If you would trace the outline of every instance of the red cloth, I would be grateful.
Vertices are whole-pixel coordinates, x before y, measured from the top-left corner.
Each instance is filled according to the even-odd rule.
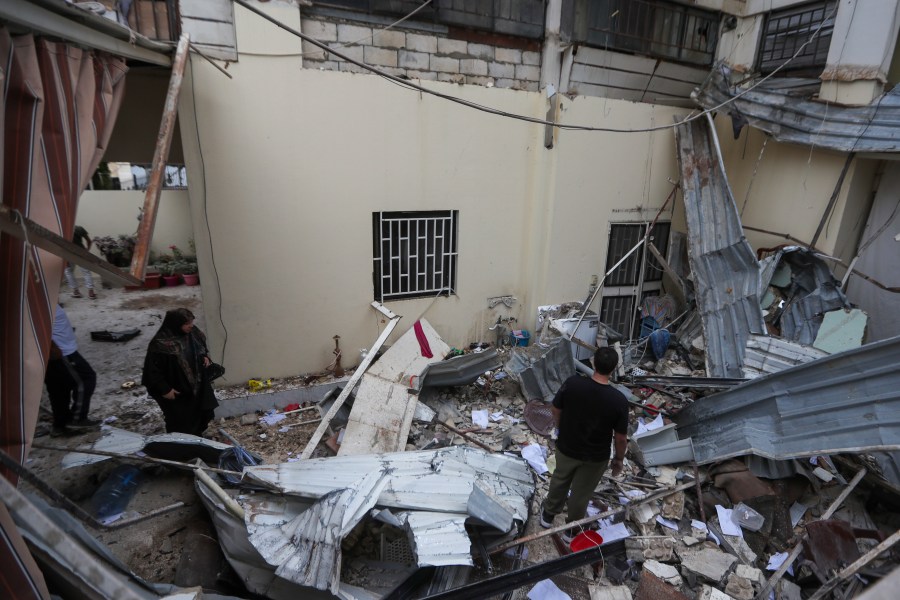
[[[432,358],[433,354],[420,321],[418,319],[413,325],[416,337],[419,343],[422,356],[426,358]]]

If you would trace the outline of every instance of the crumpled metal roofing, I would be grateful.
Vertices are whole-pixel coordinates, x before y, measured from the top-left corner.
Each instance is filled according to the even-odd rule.
[[[697,304],[701,316],[706,344],[706,369],[709,377],[742,377],[744,347],[751,333],[766,333],[758,296],[759,264],[744,235],[737,209],[726,176],[721,169],[708,123],[700,118],[676,127],[676,140],[689,239],[689,261],[693,275]]]
[[[417,565],[421,567],[427,566],[474,565],[471,552],[471,542],[464,526],[468,515],[464,514],[417,511],[400,513],[396,516],[408,527],[413,539],[413,549],[416,555]]]
[[[675,416],[680,438],[692,437],[696,462],[702,464],[750,453],[773,459],[786,459],[833,453],[900,450],[900,371],[897,367],[897,358],[900,354],[900,336],[827,357],[753,380],[736,388],[700,399]]]
[[[764,295],[776,270],[780,264],[785,264],[790,268],[793,299],[781,317],[781,335],[787,340],[807,345],[813,344],[823,319],[823,313],[848,306],[847,300],[840,288],[840,283],[825,262],[811,250],[797,246],[790,246],[781,249],[773,255],[761,261],[759,296]]]
[[[244,479],[277,492],[309,498],[319,498],[332,491],[349,487],[369,473],[378,472],[387,474],[387,483],[376,501],[380,507],[466,514],[469,496],[477,480],[516,511],[516,519],[524,522],[528,517],[527,503],[534,492],[533,480],[526,462],[520,458],[503,454],[490,454],[475,448],[457,446],[434,450],[366,455],[341,456],[269,465],[252,466],[244,469]]]
[[[845,152],[872,152],[887,153],[900,151],[900,86],[895,87],[868,105],[861,107],[847,107],[812,99],[808,85],[797,88],[785,87],[778,83],[776,78],[743,93],[757,81],[749,81],[737,87],[729,85],[729,70],[723,65],[717,65],[705,82],[694,94],[695,101],[704,108],[716,107],[727,100],[734,99],[721,109],[772,135],[777,141],[790,142]]]
[[[413,387],[417,389],[424,387],[440,387],[466,385],[473,382],[486,371],[495,369],[501,366],[502,362],[496,348],[491,348],[480,352],[474,352],[454,357],[438,362],[428,364],[414,382]]]
[[[108,426],[103,426],[100,437],[92,443],[79,446],[83,449],[96,450],[126,455],[131,454],[144,450],[147,446],[168,445],[184,447],[186,453],[201,457],[206,463],[218,463],[218,456],[231,446],[212,440],[184,433],[170,433],[148,436]],[[75,452],[71,452],[63,456],[61,463],[63,469],[87,465],[107,460],[111,457]]]
[[[522,393],[527,401],[536,400],[551,401],[564,381],[575,374],[571,344],[566,338],[561,336],[552,340],[545,346],[538,344],[526,347],[513,347],[505,367],[506,371],[519,383]]]
[[[811,346],[805,345],[775,337],[753,334],[748,339],[745,352],[743,370],[745,378],[753,378],[779,372],[788,368],[826,357],[829,353]]]

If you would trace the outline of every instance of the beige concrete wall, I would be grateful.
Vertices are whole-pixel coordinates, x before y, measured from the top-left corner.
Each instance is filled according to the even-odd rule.
[[[192,56],[180,103],[183,143],[189,173],[192,220],[199,258],[212,354],[228,368],[227,383],[253,376],[284,376],[320,370],[332,361],[333,335],[340,334],[345,366],[357,363],[359,348],[369,348],[384,324],[372,308],[372,212],[382,211],[453,209],[460,214],[457,294],[451,297],[387,303],[404,318],[396,335],[406,331],[422,313],[452,346],[494,337],[485,330],[500,316],[513,316],[531,330],[536,305],[584,299],[592,275],[603,276],[609,223],[651,220],[678,179],[672,129],[642,134],[561,131],[552,150],[543,148],[544,126],[486,114],[405,89],[376,77],[300,68],[300,43],[237,6],[235,10],[241,56],[228,79],[203,60]],[[744,219],[757,226],[809,238],[815,229],[843,162],[843,156],[770,142],[753,184]],[[563,99],[562,121],[634,129],[670,124],[683,110],[604,98]],[[543,119],[547,100],[539,93],[425,82],[430,88],[504,111]],[[731,142],[729,120],[718,123],[726,163],[740,207],[763,139],[757,133]],[[295,7],[276,3],[258,5],[293,27],[300,21]],[[843,218],[843,212],[834,217],[821,245],[833,249]],[[519,298],[514,307],[487,308],[487,297],[508,294]],[[753,235],[753,244],[774,245],[784,241]],[[683,226],[683,217],[676,207],[675,227]]]
[[[75,222],[84,227],[92,237],[135,233],[138,226],[137,217],[144,201],[144,191],[97,191],[87,190],[81,195]],[[161,194],[156,224],[151,244],[151,251],[157,254],[170,252],[169,246],[174,244],[187,253],[189,249],[189,240],[193,237],[188,192],[184,190],[164,190]]]

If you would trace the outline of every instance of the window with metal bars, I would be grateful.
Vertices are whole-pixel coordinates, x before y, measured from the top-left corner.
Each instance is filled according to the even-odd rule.
[[[394,212],[373,212],[374,295],[377,301],[382,301],[442,295],[449,296],[456,289],[458,210],[442,211]]]
[[[780,72],[789,72],[794,76],[799,71],[807,71],[816,76],[826,64],[829,47],[831,42],[836,13],[837,0],[822,0],[771,12],[766,18],[758,55],[759,70],[763,73],[770,73],[799,52]]]

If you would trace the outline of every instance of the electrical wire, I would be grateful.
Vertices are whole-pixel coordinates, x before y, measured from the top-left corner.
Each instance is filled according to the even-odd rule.
[[[548,125],[562,130],[616,133],[642,133],[672,129],[700,118],[706,114],[715,112],[753,90],[779,72],[804,51],[807,46],[819,35],[827,20],[836,14],[838,7],[837,3],[828,18],[824,19],[813,33],[788,60],[747,88],[711,108],[693,112],[684,118],[672,124],[646,128],[630,129],[556,123],[552,121],[504,111],[470,101],[421,86],[410,81],[383,71],[364,62],[354,59],[299,31],[277,20],[244,0],[232,0],[237,4],[284,30],[337,57],[366,70],[402,87],[424,93],[486,113],[541,125]]]
[[[213,239],[209,223],[208,210],[208,198],[205,159],[203,155],[198,119],[197,104],[194,81],[195,77],[193,66],[193,56],[188,57],[191,67],[191,103],[193,112],[197,141],[198,153],[200,158],[203,186],[203,207],[204,221],[207,229],[210,247],[210,256],[215,276],[218,299],[218,317],[224,333],[221,362],[225,363],[225,355],[228,338],[228,331],[223,318],[222,307],[222,297],[221,282],[215,260]]]

